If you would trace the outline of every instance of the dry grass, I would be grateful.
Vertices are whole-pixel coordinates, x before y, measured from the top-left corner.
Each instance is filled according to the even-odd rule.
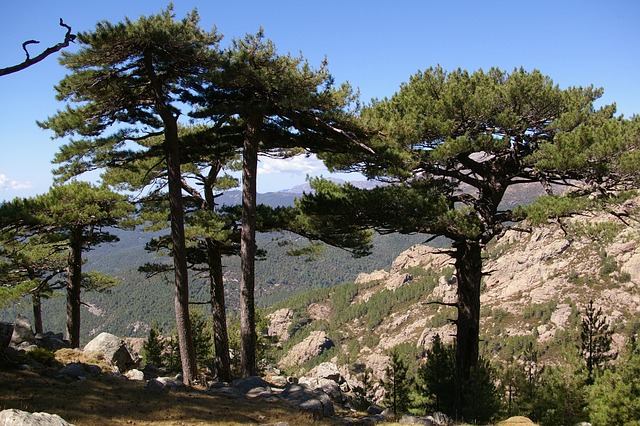
[[[292,425],[322,425],[326,426],[338,424],[336,420],[316,420],[281,401],[252,400],[241,397],[212,396],[201,390],[194,389],[157,394],[148,393],[144,389],[145,383],[127,380],[107,375],[82,381],[51,378],[32,372],[16,371],[0,371],[0,410],[14,408],[31,412],[46,412],[56,414],[77,426],[114,425],[144,425],[175,426],[210,425],[223,426],[276,423],[284,421]]]

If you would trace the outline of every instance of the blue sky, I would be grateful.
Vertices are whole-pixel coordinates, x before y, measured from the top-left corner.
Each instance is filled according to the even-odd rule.
[[[340,0],[311,1],[176,0],[174,9],[178,19],[194,8],[199,10],[202,28],[210,29],[215,25],[224,38],[223,45],[247,33],[255,33],[261,25],[281,53],[301,54],[316,66],[326,55],[329,67],[338,84],[346,80],[360,89],[363,101],[392,96],[413,73],[439,64],[448,70],[462,68],[471,71],[496,67],[509,71],[517,67],[541,70],[561,87],[594,85],[606,89],[600,104],[617,103],[619,113],[626,115],[640,114],[640,3],[635,0],[498,1],[426,0],[370,1]],[[0,201],[47,192],[52,181],[51,160],[63,140],[51,140],[51,134],[37,127],[36,120],[43,120],[64,106],[56,101],[53,86],[66,74],[54,55],[27,70],[0,78]],[[118,21],[156,13],[169,3],[149,0],[71,1],[62,0],[55,2],[28,0],[13,2],[3,0],[0,4],[0,68],[23,61],[22,41],[38,39],[42,44],[31,46],[32,56],[63,39],[64,29],[57,25],[61,16],[76,32],[92,30],[100,20]],[[263,160],[258,178],[260,192],[281,190],[303,183],[306,175],[328,175],[317,160],[298,158],[288,162]]]

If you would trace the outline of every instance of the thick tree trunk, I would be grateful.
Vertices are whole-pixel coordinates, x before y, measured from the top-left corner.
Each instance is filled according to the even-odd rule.
[[[457,329],[456,352],[455,351],[456,363],[455,389],[456,393],[454,416],[461,421],[462,409],[469,402],[465,400],[465,386],[470,377],[471,369],[477,367],[479,358],[479,327],[480,305],[480,289],[482,274],[481,246],[478,241],[455,241],[452,246],[456,249],[455,262],[458,284],[458,317],[456,321]]]
[[[256,350],[257,339],[255,325],[255,303],[254,299],[255,277],[255,265],[256,243],[255,239],[258,149],[258,142],[257,137],[261,120],[257,118],[250,118],[247,123],[244,140],[242,184],[243,188],[241,242],[241,267],[242,271],[240,285],[241,356],[241,372],[242,378],[257,375]]]
[[[67,300],[67,337],[72,348],[79,348],[80,344],[80,319],[82,272],[82,230],[73,230],[70,239],[70,244],[68,260],[68,274],[66,298]]]
[[[34,317],[34,325],[36,334],[39,333],[43,333],[43,325],[42,310],[41,297],[37,294],[32,294],[32,305]]]
[[[206,240],[210,273],[210,287],[214,345],[215,351],[215,367],[217,372],[218,380],[225,382],[231,381],[231,363],[230,359],[226,317],[222,257],[221,251],[216,242],[209,239]]]
[[[190,386],[197,377],[197,368],[195,352],[189,315],[189,299],[188,268],[186,256],[186,247],[184,229],[184,215],[182,195],[181,166],[179,153],[177,120],[165,119],[165,143],[168,178],[168,187],[170,207],[172,247],[175,275],[175,291],[174,306],[176,318],[176,323],[184,384]]]

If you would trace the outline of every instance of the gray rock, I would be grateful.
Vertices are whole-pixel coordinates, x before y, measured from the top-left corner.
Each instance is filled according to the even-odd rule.
[[[102,332],[84,347],[84,353],[98,353],[103,355],[106,360],[115,366],[121,371],[125,371],[134,366],[134,362],[123,340],[123,339],[108,333]]]
[[[337,383],[341,383],[341,375],[336,364],[329,362],[324,362],[317,366],[316,371],[316,377],[320,379],[326,379],[331,380]]]
[[[0,411],[0,425],[5,426],[65,426],[74,426],[67,422],[58,415],[45,413],[31,413],[15,409],[9,409]]]
[[[273,395],[271,388],[267,386],[268,387],[257,387],[250,389],[247,393],[246,391],[246,396],[249,398],[259,398],[257,397],[267,398]]]
[[[230,386],[240,391],[245,394],[248,394],[252,389],[257,388],[269,388],[270,384],[263,379],[259,377],[255,376],[233,380]]]
[[[43,341],[43,347],[47,349],[52,351],[56,351],[60,349],[68,348],[69,344],[63,340],[53,337],[51,337]]]
[[[177,389],[185,385],[181,381],[173,378],[167,377],[160,377],[149,380],[144,390],[150,393],[162,393]]]
[[[77,379],[86,378],[87,372],[85,369],[83,364],[79,362],[74,362],[76,363],[71,363],[67,365],[60,370],[60,374],[69,377]]]
[[[452,422],[450,418],[445,414],[441,412],[434,412],[431,417],[433,420],[433,424],[437,426],[446,426],[452,424]]]
[[[287,386],[279,396],[288,403],[304,411],[312,413],[314,415],[321,417],[332,417],[335,413],[334,405],[328,395],[319,390],[312,390],[305,386],[300,384],[293,384]]]
[[[32,325],[27,317],[22,315],[18,315],[15,321],[13,328],[13,332],[11,338],[11,345],[18,346],[24,342],[34,342],[34,335]]]
[[[133,369],[128,371],[123,375],[126,377],[131,380],[141,381],[145,379],[145,375],[142,371],[135,369]]]
[[[384,410],[384,408],[375,404],[373,404],[369,406],[366,411],[367,413],[372,415],[381,414]]]
[[[403,415],[398,422],[400,424],[411,424],[416,425],[433,426],[434,423],[429,419],[408,415]]]
[[[274,386],[283,388],[284,387],[289,383],[287,377],[278,375],[279,376],[270,376],[268,377],[268,381]]]

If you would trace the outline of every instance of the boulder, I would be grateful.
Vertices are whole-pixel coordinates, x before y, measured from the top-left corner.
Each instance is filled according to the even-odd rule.
[[[270,388],[270,384],[260,377],[256,376],[252,376],[250,377],[237,379],[231,382],[230,386],[236,389],[245,394],[247,394],[254,389],[259,388],[261,389]]]
[[[330,398],[323,392],[319,390],[312,390],[306,386],[299,384],[291,384],[284,389],[280,395],[283,400],[303,411],[311,413],[315,416],[322,417],[332,417],[335,413],[334,405]]]
[[[326,379],[331,380],[337,383],[341,383],[341,374],[336,364],[329,362],[324,362],[316,367],[316,377],[319,379]]]
[[[79,362],[75,362],[67,365],[60,370],[60,374],[71,378],[80,379],[86,379],[87,372],[83,364]]]
[[[157,377],[159,378],[152,379],[148,381],[144,391],[151,393],[162,393],[177,389],[184,386],[183,382],[177,379],[168,377]]]
[[[18,315],[15,321],[13,328],[13,332],[11,338],[11,345],[18,346],[25,342],[34,343],[34,335],[31,323],[27,317],[22,315]]]
[[[84,353],[97,353],[102,355],[104,359],[116,367],[121,371],[125,371],[134,366],[134,362],[124,342],[121,338],[105,332],[102,332],[84,347]]]
[[[23,426],[74,426],[67,422],[58,415],[40,412],[36,413],[31,413],[15,409],[9,409],[0,411],[0,425]]]
[[[433,426],[433,422],[430,419],[419,417],[408,415],[403,415],[398,422],[400,424],[425,425],[423,426]]]
[[[145,373],[137,369],[133,369],[128,371],[123,375],[126,377],[130,380],[141,381],[145,379]]]

